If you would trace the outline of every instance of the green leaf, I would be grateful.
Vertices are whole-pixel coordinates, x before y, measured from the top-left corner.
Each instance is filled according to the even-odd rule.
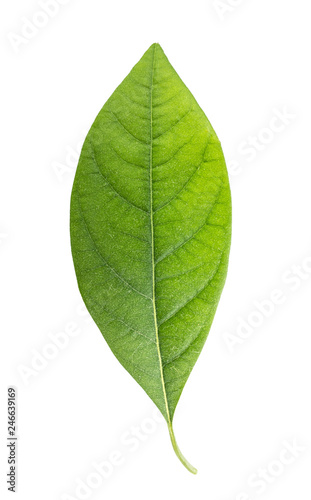
[[[185,459],[177,446],[172,427],[174,411],[184,386],[206,340],[226,278],[231,232],[231,201],[227,172],[220,143],[208,120],[192,95],[176,73],[159,45],[153,44],[103,106],[88,134],[83,147],[73,186],[71,202],[71,241],[73,258],[80,292],[90,313],[117,359],[142,387],[160,410],[167,422],[174,450],[184,465],[192,472],[197,472]]]

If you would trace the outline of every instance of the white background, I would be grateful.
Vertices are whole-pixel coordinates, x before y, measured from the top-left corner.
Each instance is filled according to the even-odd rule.
[[[23,500],[63,500],[83,498],[77,489],[78,481],[94,481],[94,463],[108,461],[113,472],[98,485],[93,484],[84,499],[169,498],[205,500],[286,500],[311,498],[310,472],[311,458],[310,352],[311,344],[310,289],[311,280],[310,59],[310,3],[306,0],[226,0],[220,2],[192,0],[64,1],[54,16],[42,17],[38,0],[17,0],[1,3],[1,171],[0,194],[1,317],[1,404],[0,498],[12,497],[6,490],[6,388],[13,383],[18,389],[18,492],[14,497]],[[200,470],[195,477],[184,469],[173,453],[165,423],[156,423],[152,402],[115,359],[98,330],[82,309],[71,257],[68,226],[70,193],[80,144],[102,105],[152,42],[158,42],[211,121],[221,141],[230,170],[233,204],[233,240],[228,278],[208,341],[184,390],[175,415],[175,431],[182,453]],[[51,335],[61,332],[68,343],[63,349],[53,348],[54,359],[45,360],[38,371],[38,353],[51,355]],[[45,24],[20,42],[27,21]],[[283,449],[295,441],[299,449],[295,456]],[[258,136],[257,148],[246,153],[247,144]],[[291,116],[282,121],[271,121],[272,117],[285,112]],[[124,444],[138,426],[142,436]],[[258,302],[264,303],[269,318],[258,312]],[[252,484],[260,474],[267,474],[258,487]],[[278,289],[279,302],[271,306],[271,297]],[[68,323],[74,326],[76,335],[68,337]],[[119,465],[112,465],[111,453],[118,457]]]

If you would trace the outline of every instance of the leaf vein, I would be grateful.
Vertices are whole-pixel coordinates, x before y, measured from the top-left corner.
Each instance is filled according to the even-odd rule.
[[[173,129],[188,115],[193,111],[193,107],[191,107],[183,116],[170,127],[164,132],[158,135],[153,138],[155,140],[163,136],[167,133],[171,131]]]
[[[177,150],[169,159],[164,162],[160,163],[159,163],[152,168],[154,169],[160,167],[167,164],[168,163],[183,149],[186,145],[190,144],[190,143],[195,136],[196,134],[194,133],[189,140],[180,147]]]
[[[149,213],[149,212],[139,207],[131,202],[117,191],[109,181],[107,177],[104,175],[99,166],[98,162],[96,158],[94,147],[92,143],[91,144],[92,154],[92,158],[98,170],[99,175],[100,174],[107,184],[116,195],[130,206],[143,212],[147,214]]]
[[[170,249],[166,252],[164,252],[158,259],[157,258],[156,265],[160,262],[174,253],[180,248],[193,239],[205,226],[210,227],[219,227],[223,229],[224,229],[224,226],[212,224],[208,223],[208,220],[218,200],[221,193],[221,188],[220,188],[214,204],[213,204],[212,208],[208,213],[206,220],[204,222],[190,237],[183,241],[172,249]]]
[[[124,284],[135,292],[151,301],[151,297],[148,296],[138,290],[134,287],[128,282],[119,274],[116,271],[105,259],[101,253],[99,251],[94,240],[94,239],[91,234],[84,215],[82,209],[80,201],[80,196],[79,191],[77,191],[78,205],[79,205],[81,217],[93,246],[96,252],[101,259],[105,264],[115,275],[118,279],[124,283]]]
[[[133,166],[138,167],[145,170],[145,166],[140,165],[135,163],[130,162],[121,156],[114,148],[110,143],[110,147],[111,149],[115,154],[118,158],[119,158],[124,162],[128,164]]]
[[[133,138],[137,141],[144,145],[148,145],[148,143],[142,140],[137,137],[128,129],[123,124],[115,113],[109,109],[105,109],[104,111],[105,111],[112,114],[115,118],[116,120],[123,129]]]
[[[163,319],[159,324],[159,326],[161,326],[169,320],[173,318],[179,312],[200,295],[210,284],[216,275],[219,269],[222,256],[222,253],[221,256],[215,270],[212,275],[204,285],[189,299],[181,306],[177,308],[171,313],[164,318]]]

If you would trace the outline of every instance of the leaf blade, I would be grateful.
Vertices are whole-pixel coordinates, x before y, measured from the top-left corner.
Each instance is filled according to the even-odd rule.
[[[116,357],[144,389],[158,407],[167,421],[173,446],[180,459],[189,470],[195,471],[181,455],[173,435],[172,420],[180,394],[202,348],[209,330],[226,276],[231,232],[231,207],[229,183],[220,143],[205,115],[168,61],[160,46],[154,43],[104,105],[91,128],[83,147],[73,187],[71,205],[71,231],[72,251],[79,287],[85,303]]]

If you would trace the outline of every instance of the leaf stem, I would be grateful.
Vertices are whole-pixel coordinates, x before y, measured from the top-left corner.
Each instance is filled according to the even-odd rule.
[[[177,444],[172,425],[171,421],[170,423],[169,421],[168,426],[169,432],[173,448],[177,456],[181,462],[187,469],[189,471],[194,474],[198,473],[197,472],[197,469],[190,464],[183,455],[180,450]]]

